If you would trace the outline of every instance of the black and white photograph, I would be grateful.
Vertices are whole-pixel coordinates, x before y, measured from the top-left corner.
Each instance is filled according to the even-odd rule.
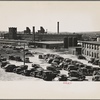
[[[58,98],[56,99],[79,98],[99,98],[98,94],[100,91],[99,87],[100,77],[100,10],[100,2],[98,1],[40,1],[0,1],[0,82],[2,85],[0,88],[4,92],[0,92],[0,98],[3,99],[13,98],[18,99],[22,98],[23,99],[27,98],[32,99],[42,99],[47,98],[51,99]],[[88,92],[91,94],[87,95],[87,93]],[[91,91],[87,90],[91,88]],[[37,95],[34,94],[37,93]],[[22,94],[23,91],[23,96]]]

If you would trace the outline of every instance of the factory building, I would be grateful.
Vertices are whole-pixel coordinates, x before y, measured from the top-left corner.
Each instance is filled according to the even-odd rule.
[[[77,37],[75,36],[66,36],[68,37],[64,38],[64,48],[75,47],[77,46]]]
[[[36,42],[29,42],[28,46],[31,46],[32,45],[36,47],[43,48],[52,49],[56,49],[63,48],[63,41],[44,41],[38,42],[40,41]]]
[[[38,34],[39,32],[41,34],[42,32],[42,34],[45,33],[46,33],[44,28],[43,28],[41,25],[40,30],[38,30]]]
[[[4,38],[7,39],[17,39],[17,28],[15,27],[9,27],[9,32],[6,34],[4,34]]]
[[[24,30],[24,34],[31,34],[31,31],[29,27],[26,27],[26,30]]]
[[[17,39],[17,28],[13,27],[11,27],[10,26],[9,31],[8,35],[9,33],[9,39]]]
[[[92,57],[100,60],[100,36],[99,38],[98,36],[97,41],[82,41],[82,53],[85,57],[90,58]]]

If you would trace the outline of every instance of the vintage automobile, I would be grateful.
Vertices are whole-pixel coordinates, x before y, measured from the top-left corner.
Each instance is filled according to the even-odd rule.
[[[93,74],[93,67],[89,65],[86,65],[85,68],[87,69],[86,73],[87,71],[86,76],[92,76]]]
[[[29,68],[31,69],[22,70],[24,71],[20,74],[27,76],[31,76],[31,73],[37,69],[33,68]]]
[[[40,59],[44,59],[44,55],[43,54],[39,54],[38,58]]]
[[[62,66],[64,70],[67,70],[69,64],[66,62],[65,63],[64,62]]]
[[[58,75],[60,74],[60,71],[55,68],[56,67],[51,66],[47,66],[47,68],[45,69],[49,70]]]
[[[59,76],[58,80],[61,81],[67,81],[67,75],[66,74],[63,74],[59,75]]]
[[[42,79],[46,81],[52,81],[57,75],[58,74],[51,72],[53,71],[48,70],[44,70],[42,74]]]
[[[26,54],[24,55],[29,56],[35,56],[29,51],[24,53]]]
[[[0,62],[5,61],[7,61],[7,58],[3,57],[1,57],[0,60]]]
[[[16,56],[15,59],[17,61],[23,62],[21,61],[23,61],[20,56]]]
[[[72,62],[72,59],[66,58],[63,60],[68,63]]]
[[[50,65],[51,64],[53,60],[54,59],[50,57],[50,58],[47,59],[47,61]]]
[[[34,71],[33,71],[29,74],[34,77],[42,78],[42,74],[44,70],[41,66],[40,68],[35,68]]]
[[[25,63],[30,63],[30,62],[29,58],[25,58]]]
[[[96,71],[94,71],[92,79],[94,81],[100,81],[100,70]]]
[[[8,64],[11,64],[7,61],[2,61],[1,64],[1,68],[2,68]]]
[[[15,60],[15,56],[11,55],[10,57],[9,55],[9,60]]]
[[[32,67],[35,68],[39,68],[42,67],[38,64],[32,64]]]
[[[23,73],[23,71],[28,69],[28,65],[20,65],[22,66],[18,66],[18,67],[13,69],[13,72],[19,74]]]
[[[95,59],[96,58],[89,58],[91,59],[87,62],[89,63],[93,63]]]
[[[86,61],[86,58],[82,55],[78,55],[78,59],[85,59]]]
[[[71,70],[68,74],[69,75],[68,80],[74,79],[73,78],[73,76],[75,80],[78,79],[76,80],[82,81],[86,79],[84,78],[86,78],[84,74],[80,72],[75,70]]]
[[[95,59],[93,63],[91,64],[95,65],[99,65],[100,61],[99,63],[99,59]]]
[[[67,70],[69,71],[74,70],[78,70],[78,67],[72,64],[70,64],[69,66],[68,64]]]
[[[17,65],[11,64],[9,64],[4,67],[2,68],[4,68],[6,72],[13,72],[13,69],[18,67],[15,66]]]

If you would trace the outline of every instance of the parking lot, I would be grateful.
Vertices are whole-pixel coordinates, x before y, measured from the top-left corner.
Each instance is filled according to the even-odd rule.
[[[61,51],[57,51],[53,49],[49,49],[37,48],[30,48],[26,47],[26,49],[30,49],[28,50],[34,54],[34,56],[29,56],[29,59],[31,63],[27,63],[24,65],[28,65],[28,69],[32,68],[32,64],[39,64],[42,68],[47,69],[45,68],[51,64],[47,63],[44,59],[39,59],[39,54],[49,54],[47,53],[52,54],[56,54],[62,56],[64,58],[70,58],[70,59],[79,61],[85,64],[90,65],[94,67],[98,67],[100,66],[93,65],[87,62],[89,61],[85,60],[82,60],[81,58],[81,60],[77,58],[77,56],[70,54],[69,55],[67,50]],[[20,81],[24,80],[33,81],[43,81],[43,80],[39,78],[29,77],[28,77],[21,75],[13,73],[6,72],[2,69],[0,67],[0,73],[1,71],[0,75],[1,73],[0,78],[1,81],[7,80],[8,81],[15,80]],[[17,66],[23,65],[23,62],[19,62],[10,60],[9,61],[11,64],[15,64]],[[68,71],[66,71],[62,69],[60,72],[62,73],[60,74],[64,74],[68,75]],[[92,76],[86,76],[86,79],[88,79],[88,81],[92,81]],[[23,56],[23,54],[20,55]],[[17,54],[16,52],[15,55]],[[55,80],[56,82],[56,77]]]

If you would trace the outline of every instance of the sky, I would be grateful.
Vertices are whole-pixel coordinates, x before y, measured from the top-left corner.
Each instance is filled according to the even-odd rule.
[[[32,26],[35,26],[36,31],[39,30],[40,26],[42,26],[46,29],[51,32],[57,32],[57,23],[59,20],[59,31],[62,32],[75,32],[100,31],[100,1],[0,1],[0,31],[8,31],[8,27],[17,27],[18,32],[19,31],[21,31],[25,30],[26,27],[29,27],[32,31]]]

